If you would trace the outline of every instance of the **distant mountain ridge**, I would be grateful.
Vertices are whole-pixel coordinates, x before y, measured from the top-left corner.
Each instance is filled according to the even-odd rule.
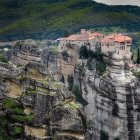
[[[138,0],[133,0],[135,1],[129,0],[92,0],[100,3],[104,3],[110,5],[132,5],[139,6],[140,8],[140,1]]]
[[[120,25],[121,26],[127,28],[131,31],[140,31],[140,8],[136,6],[111,6],[100,4],[90,0],[1,0],[0,3],[0,40],[12,40],[28,38],[33,38],[37,39],[50,38],[55,39],[62,36],[66,36],[72,33],[76,32],[81,28],[85,28],[87,29],[95,27]]]

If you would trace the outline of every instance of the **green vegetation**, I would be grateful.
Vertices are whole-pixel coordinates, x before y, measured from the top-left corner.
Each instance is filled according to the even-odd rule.
[[[68,79],[67,79],[69,86],[68,84],[68,88],[71,92],[72,90],[72,89],[74,82],[74,77],[72,75],[68,75]]]
[[[3,104],[6,109],[10,112],[14,114],[23,114],[24,113],[24,109],[22,107],[18,102],[13,99],[7,97],[7,98],[4,99]]]
[[[101,130],[100,134],[101,132],[100,136],[100,140],[109,140],[109,138],[108,133],[103,130]]]
[[[104,73],[106,69],[106,63],[105,65],[104,61],[99,61],[101,62],[97,62],[97,67],[96,67],[98,72],[100,73],[98,73],[100,77],[101,76],[104,74]]]
[[[6,109],[12,109],[18,106],[19,106],[18,102],[13,99],[7,97],[7,98],[4,99],[3,104]]]
[[[88,52],[87,46],[83,45],[84,46],[81,46],[79,54],[80,54],[80,58],[88,59],[87,58],[89,57]]]
[[[58,47],[57,46],[49,48],[49,51],[55,54],[58,53]]]
[[[90,50],[88,51],[88,55],[89,57],[87,62],[87,66],[90,71],[92,68],[91,66],[94,64],[91,64],[93,59],[97,60],[96,61],[96,65],[95,63],[96,67],[97,72],[98,70],[98,75],[101,76],[103,75],[106,69],[106,64],[103,59],[103,54],[99,48],[97,51],[98,52],[94,52]]]
[[[22,134],[23,132],[23,127],[19,126],[15,126],[13,129],[13,136],[17,136]]]
[[[75,96],[77,101],[83,105],[84,106],[88,105],[87,104],[87,103],[83,98],[78,85],[73,85],[72,92]]]
[[[140,48],[138,48],[137,51],[137,64],[140,64]]]
[[[13,138],[8,135],[6,130],[7,128],[7,120],[6,116],[4,116],[2,117],[1,115],[0,120],[0,140],[5,140],[6,137],[6,140],[15,140]]]
[[[32,123],[34,119],[34,117],[31,113],[31,115],[26,115],[24,114],[24,110],[22,106],[16,101],[13,99],[7,97],[7,98],[4,99],[3,104],[6,109],[13,114],[14,114],[16,121],[23,122],[27,122]]]
[[[0,62],[8,63],[8,61],[5,55],[5,52],[2,50],[0,50]]]
[[[136,72],[138,73],[134,73],[135,76],[139,78],[140,78],[140,72]]]
[[[45,37],[53,38],[57,38],[61,36],[66,36],[74,32],[78,32],[80,28],[95,29],[99,32],[102,27],[104,31],[119,31],[121,32],[123,28],[127,31],[139,31],[140,19],[140,8],[135,6],[109,6],[102,4],[100,4],[90,0],[89,1],[85,0],[1,0],[0,3],[0,39],[6,40],[11,39],[35,38],[47,38]]]
[[[30,114],[32,115],[16,115],[15,118],[18,122],[23,122],[32,123],[34,119],[34,115]]]

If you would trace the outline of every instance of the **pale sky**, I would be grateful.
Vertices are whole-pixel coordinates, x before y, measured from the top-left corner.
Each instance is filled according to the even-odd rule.
[[[110,5],[135,5],[140,6],[140,0],[94,0],[101,3],[104,3]]]

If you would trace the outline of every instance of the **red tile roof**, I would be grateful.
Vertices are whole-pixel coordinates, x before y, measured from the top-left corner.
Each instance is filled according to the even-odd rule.
[[[131,43],[132,39],[133,38],[120,34],[116,35],[109,35],[104,37],[101,41],[101,43],[106,43],[117,42],[122,43],[120,42],[125,42],[130,41]]]
[[[119,43],[124,42],[130,41],[131,43],[132,40],[133,39],[127,36],[122,35],[118,35],[116,36],[114,41],[117,42],[121,42]]]
[[[81,34],[83,33],[77,34],[70,35],[70,36],[66,38],[61,38],[57,40],[75,40],[76,42],[76,40],[80,41],[85,40],[83,41],[87,40],[91,40],[97,37],[103,37],[104,35],[100,33],[96,32],[93,32],[93,33],[90,31],[85,31],[85,33]]]

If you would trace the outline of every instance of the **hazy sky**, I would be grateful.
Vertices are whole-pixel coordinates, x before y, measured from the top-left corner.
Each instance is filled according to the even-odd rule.
[[[94,0],[98,2],[107,4],[112,5],[135,5],[140,6],[140,0]]]

